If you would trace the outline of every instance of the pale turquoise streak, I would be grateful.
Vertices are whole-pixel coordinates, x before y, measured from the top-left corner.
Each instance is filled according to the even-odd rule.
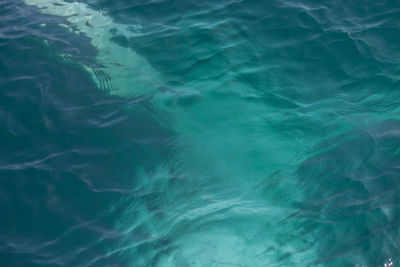
[[[92,45],[97,48],[99,53],[97,59],[98,63],[105,66],[107,74],[111,77],[111,81],[113,89],[110,93],[125,96],[137,96],[152,92],[153,88],[158,87],[155,83],[161,81],[159,73],[151,66],[147,60],[136,53],[132,49],[119,46],[110,40],[115,34],[133,37],[140,34],[138,25],[129,27],[114,22],[110,17],[106,16],[101,12],[93,10],[86,4],[79,2],[65,2],[61,0],[23,0],[27,5],[36,6],[42,13],[52,15],[65,17],[73,26],[73,28],[64,24],[60,26],[67,26],[72,32],[79,33],[83,33],[90,38]],[[101,82],[97,79],[96,74],[92,69],[93,66],[85,66],[93,75],[95,81],[101,86]],[[104,83],[106,78],[102,78]]]

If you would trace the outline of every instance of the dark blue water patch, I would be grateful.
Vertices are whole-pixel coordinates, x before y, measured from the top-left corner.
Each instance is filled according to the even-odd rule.
[[[40,15],[42,20],[50,25],[41,28],[34,24],[29,27],[22,18],[13,27],[25,27],[25,35],[17,36],[9,33],[1,38],[0,59],[0,147],[1,214],[0,227],[0,262],[2,266],[79,266],[100,257],[98,264],[106,266],[124,266],[124,254],[101,258],[111,250],[120,246],[125,235],[115,227],[116,219],[122,216],[130,202],[123,204],[127,196],[135,187],[135,176],[139,170],[153,170],[170,152],[169,143],[174,136],[172,132],[161,127],[149,108],[138,101],[111,96],[98,89],[88,72],[78,62],[60,59],[59,53],[64,52],[89,63],[97,53],[86,37],[69,33],[65,28],[56,25],[60,20]],[[20,4],[3,2],[0,7],[7,5],[11,15]],[[131,235],[145,236],[146,229],[139,229]],[[32,20],[39,20],[33,12],[28,14]],[[43,40],[51,41],[54,45],[48,46]]]

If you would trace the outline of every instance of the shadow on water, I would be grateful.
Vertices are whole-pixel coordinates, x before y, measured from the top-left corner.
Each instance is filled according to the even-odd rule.
[[[6,28],[0,29],[0,165],[0,209],[2,216],[0,223],[0,266],[83,266],[92,262],[106,266],[125,266],[124,253],[107,254],[113,250],[120,247],[127,229],[119,229],[114,224],[126,211],[128,204],[126,198],[137,185],[136,175],[140,172],[150,171],[156,168],[170,152],[169,144],[175,134],[160,127],[154,110],[149,112],[149,106],[137,101],[111,96],[97,88],[89,73],[71,59],[76,58],[88,62],[92,61],[97,52],[83,35],[72,34],[57,24],[66,22],[59,18],[37,14],[33,8],[25,7],[20,2],[0,1],[2,23],[13,23],[13,30],[8,32]],[[135,237],[143,243],[136,246],[141,250],[153,248],[159,241],[144,242],[148,229],[141,226],[130,231],[131,244]],[[47,22],[47,27],[40,27],[39,21]],[[140,207],[149,210],[153,207]]]

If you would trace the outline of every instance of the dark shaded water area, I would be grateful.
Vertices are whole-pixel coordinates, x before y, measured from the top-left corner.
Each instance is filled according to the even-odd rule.
[[[0,266],[395,266],[399,265],[400,209],[399,205],[400,127],[399,113],[400,95],[400,3],[396,1],[321,1],[123,1],[100,0],[92,1],[42,0],[0,1]]]
[[[89,57],[96,54],[96,50],[88,45],[88,41],[83,37],[69,34],[64,28],[55,26],[42,31],[37,31],[34,13],[24,12],[15,18],[15,8],[22,8],[22,4],[2,3],[1,11],[10,10],[2,17],[13,19],[1,23],[8,23],[17,29],[15,35],[6,32],[8,27],[3,28],[1,44],[1,184],[1,266],[57,266],[62,265],[79,266],[101,257],[124,242],[126,234],[115,228],[115,220],[124,214],[129,203],[136,182],[132,175],[138,167],[153,168],[168,152],[168,143],[173,136],[172,132],[162,128],[152,116],[152,111],[130,99],[124,99],[110,96],[99,90],[89,75],[79,66],[73,62],[65,62],[54,56],[57,50],[72,50],[71,44],[79,44],[79,50],[73,52],[84,54]],[[130,241],[136,239],[144,243],[139,250],[147,251],[157,240],[145,244],[146,228],[130,234]],[[103,266],[126,265],[122,258],[110,258],[101,262]],[[51,48],[44,45],[40,38],[59,41]],[[150,197],[143,196],[138,198],[149,198],[148,206],[155,205]]]

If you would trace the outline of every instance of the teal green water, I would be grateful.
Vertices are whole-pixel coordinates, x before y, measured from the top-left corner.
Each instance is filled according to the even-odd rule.
[[[398,266],[400,256],[400,107],[400,1],[234,1],[22,0],[0,0],[0,266],[213,266]]]

